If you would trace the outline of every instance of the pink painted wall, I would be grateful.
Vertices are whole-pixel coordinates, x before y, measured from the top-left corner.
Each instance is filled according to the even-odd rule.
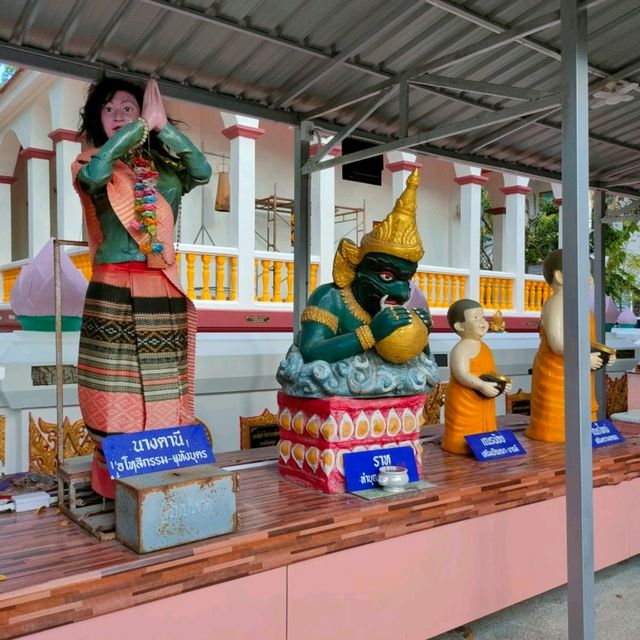
[[[42,632],[21,637],[25,640],[113,640],[120,638],[147,640],[209,640],[213,638],[228,640],[283,640],[286,636],[286,568],[280,568],[232,581],[188,592]]]
[[[423,640],[558,586],[566,582],[566,537],[565,498],[558,498],[412,534],[306,561],[289,567],[288,640],[323,640],[348,636],[350,640],[390,637]],[[640,553],[640,483],[639,479],[611,487],[598,488],[594,493],[596,568],[600,568]],[[322,624],[316,624],[319,609],[330,610],[332,615],[324,615]]]
[[[208,640],[214,637],[226,640],[304,640],[397,638],[423,640],[558,586],[566,582],[565,498],[557,498],[342,551],[222,584],[208,587],[28,636],[25,640],[112,640],[119,637],[165,640]],[[595,535],[595,562],[597,570],[640,553],[640,479],[594,490]]]

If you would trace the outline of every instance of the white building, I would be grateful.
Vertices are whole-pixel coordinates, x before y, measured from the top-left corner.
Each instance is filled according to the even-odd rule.
[[[187,124],[185,132],[208,156],[215,172],[211,183],[185,196],[177,237],[182,281],[199,310],[196,404],[198,416],[212,428],[217,450],[239,449],[238,417],[260,414],[265,408],[275,411],[275,369],[292,340],[293,262],[290,220],[293,185],[294,132],[288,126],[173,100],[167,100],[168,115]],[[490,338],[500,366],[516,378],[516,385],[528,389],[528,371],[537,343],[537,318],[547,290],[541,276],[525,274],[524,243],[526,212],[534,207],[534,198],[559,186],[519,176],[395,150],[385,155],[380,186],[344,180],[340,166],[313,174],[311,192],[312,257],[311,288],[330,280],[335,245],[344,234],[356,241],[388,213],[413,167],[420,166],[421,184],[418,195],[418,224],[426,251],[415,280],[427,297],[434,315],[433,351],[445,356],[453,343],[444,315],[451,302],[463,296],[479,299],[490,314],[500,308],[511,333]],[[82,147],[76,136],[79,110],[85,99],[86,83],[24,69],[0,92],[0,226],[3,232],[0,257],[3,296],[0,305],[0,355],[5,379],[0,376],[0,431],[5,434],[5,455],[0,450],[0,470],[15,471],[31,464],[30,452],[56,418],[54,387],[32,385],[32,367],[55,363],[54,336],[19,330],[9,303],[11,288],[20,270],[51,236],[76,241],[84,238],[80,202],[72,187],[70,164]],[[494,271],[480,271],[481,188],[488,190],[494,217]],[[230,167],[231,211],[214,211],[218,171]],[[65,385],[65,415],[73,426],[79,420],[75,384]],[[64,362],[73,366],[77,356],[77,333],[64,336]],[[75,264],[89,277],[90,265],[86,249],[70,248]],[[318,131],[311,153],[327,140]],[[442,362],[443,379],[447,376],[446,360]]]

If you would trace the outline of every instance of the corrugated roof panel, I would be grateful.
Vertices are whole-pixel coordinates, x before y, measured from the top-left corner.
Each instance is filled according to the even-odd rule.
[[[264,113],[285,119],[292,112],[299,115],[335,101],[361,96],[366,90],[407,69],[451,55],[436,74],[464,81],[492,83],[545,92],[557,92],[562,83],[557,55],[560,45],[560,24],[553,22],[559,8],[559,0],[433,0],[434,6],[427,0],[322,0],[187,0],[183,2],[159,0],[118,0],[110,3],[67,0],[40,0],[34,5],[25,0],[4,0],[0,14],[0,50],[12,60],[46,61],[45,69],[60,63],[60,68],[77,74],[77,60],[87,67],[122,69],[141,75],[153,73],[168,82],[197,88],[215,105],[215,96],[240,96],[248,102],[236,102],[239,112],[250,103],[277,106]],[[434,141],[427,148],[508,163],[520,163],[523,170],[558,171],[560,142],[559,111],[491,142],[491,134],[510,124],[502,122]],[[640,7],[636,0],[597,3],[588,13],[591,83],[639,59],[636,35],[640,29]],[[412,86],[409,95],[409,130],[412,135],[525,103],[518,99],[478,93],[476,86],[463,89]],[[640,133],[634,123],[640,94],[635,90],[633,102],[591,110],[592,153],[590,162],[594,175],[604,175],[617,165],[626,166],[640,159]],[[395,96],[362,123],[359,132],[374,132],[388,141],[399,133],[398,100]],[[333,109],[321,118],[345,126],[367,104],[360,101]],[[492,48],[502,32],[521,29],[536,20],[545,25],[534,33]],[[624,79],[640,80],[640,67]],[[55,58],[49,52],[60,48]]]

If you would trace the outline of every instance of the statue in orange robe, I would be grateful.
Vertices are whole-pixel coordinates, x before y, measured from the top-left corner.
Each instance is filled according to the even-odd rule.
[[[480,375],[497,372],[491,349],[481,341],[488,329],[488,323],[485,319],[483,309],[476,301],[465,299],[456,302],[451,306],[447,314],[449,325],[461,338],[451,351],[449,361],[451,374],[445,396],[445,430],[441,447],[448,452],[462,454],[471,452],[463,436],[483,432],[496,431],[495,398],[502,390],[498,384],[481,379]],[[508,382],[503,390],[510,391],[512,385]]]
[[[562,253],[560,249],[550,253],[545,260],[543,267],[545,279],[552,289],[553,293],[544,304],[541,314],[540,344],[534,360],[532,375],[531,410],[531,421],[524,435],[532,439],[561,443],[565,442],[564,385],[563,330],[562,271]],[[591,375],[591,421],[596,420],[598,407],[595,397],[595,371],[603,365],[602,356],[597,352],[592,352],[590,361]],[[596,338],[594,316],[590,313],[590,338],[593,343]],[[615,355],[611,355],[609,364],[615,363]]]
[[[532,374],[531,419],[525,435],[532,439],[561,443],[565,441],[564,414],[564,362],[563,355],[555,353],[551,348],[544,326],[540,326],[540,333],[541,341],[534,362]],[[598,406],[595,396],[595,374],[592,369],[591,376],[591,421],[597,420],[597,412]],[[595,317],[590,313],[590,340],[595,342]]]

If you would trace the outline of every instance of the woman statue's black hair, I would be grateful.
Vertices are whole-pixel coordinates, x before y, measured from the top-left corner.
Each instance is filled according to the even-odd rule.
[[[141,110],[143,104],[144,90],[141,86],[123,79],[105,77],[97,83],[89,87],[85,104],[80,113],[80,126],[79,133],[84,134],[89,145],[93,147],[100,147],[108,140],[102,125],[101,116],[102,107],[119,91],[126,91],[134,96]],[[149,139],[152,148],[166,155],[166,152],[154,132],[150,132]]]

